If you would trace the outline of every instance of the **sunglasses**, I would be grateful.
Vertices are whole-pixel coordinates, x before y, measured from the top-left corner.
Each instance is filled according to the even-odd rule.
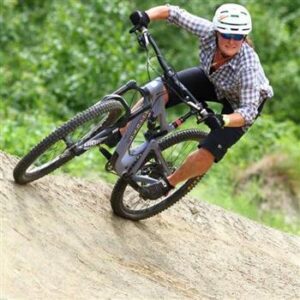
[[[226,40],[232,39],[236,41],[240,41],[244,39],[245,37],[245,35],[239,34],[232,34],[220,33],[220,35],[221,35],[223,39],[228,39]]]

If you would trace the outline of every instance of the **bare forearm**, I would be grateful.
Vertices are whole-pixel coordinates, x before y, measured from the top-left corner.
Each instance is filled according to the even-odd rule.
[[[233,114],[224,115],[227,116],[229,119],[229,123],[225,126],[228,127],[241,127],[245,125],[245,121],[241,114],[237,113],[231,113]]]
[[[169,15],[169,8],[166,4],[165,6],[159,6],[151,8],[148,10],[146,12],[151,20],[160,20],[167,19]]]

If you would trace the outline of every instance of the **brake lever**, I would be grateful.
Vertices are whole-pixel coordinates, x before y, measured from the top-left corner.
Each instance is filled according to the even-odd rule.
[[[137,30],[138,32],[138,26],[137,25],[133,27],[129,30],[129,32],[130,34],[135,33]]]
[[[141,48],[145,50],[147,50],[148,45],[150,44],[149,39],[147,33],[148,31],[146,27],[141,27],[138,25],[137,25],[130,29],[129,33],[135,33],[137,37],[138,42]],[[140,32],[141,34],[138,33]]]
[[[143,26],[137,25],[136,25],[130,29],[129,32],[130,34],[134,33],[138,31],[143,33],[148,30],[147,29],[147,28]]]

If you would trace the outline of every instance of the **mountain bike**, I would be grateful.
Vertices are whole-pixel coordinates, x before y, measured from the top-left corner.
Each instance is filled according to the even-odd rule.
[[[139,220],[151,217],[165,210],[186,195],[199,181],[202,177],[196,177],[188,180],[177,186],[167,195],[156,200],[145,199],[141,194],[142,189],[174,172],[191,152],[197,149],[198,145],[208,134],[198,129],[178,129],[189,117],[195,117],[198,124],[203,122],[211,113],[198,101],[178,79],[175,71],[166,61],[153,37],[147,28],[136,26],[129,31],[136,34],[139,44],[145,49],[152,49],[162,71],[161,76],[142,86],[138,86],[136,81],[131,80],[84,111],[79,113],[55,130],[29,151],[18,163],[14,169],[13,174],[15,181],[20,184],[25,184],[36,180],[50,173],[76,157],[82,155],[96,146],[107,160],[105,167],[107,171],[115,173],[118,177],[111,194],[111,207],[115,214],[126,219]],[[165,86],[177,93],[189,110],[172,122],[167,122],[166,111],[163,96]],[[105,142],[117,131],[127,125],[126,131],[112,153],[105,146]],[[142,105],[137,109],[132,111],[124,96],[130,91],[137,92],[143,100]],[[145,127],[143,142],[136,145],[136,138]]]

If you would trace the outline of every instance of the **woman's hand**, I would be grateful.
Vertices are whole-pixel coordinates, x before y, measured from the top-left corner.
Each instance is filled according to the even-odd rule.
[[[135,26],[146,27],[147,29],[149,22],[150,24],[150,19],[148,15],[145,11],[137,11],[139,10],[135,11],[130,15],[130,19],[133,25]]]
[[[148,9],[150,10],[144,11],[138,11],[140,10],[135,11],[130,15],[130,19],[134,26],[146,27],[147,28],[151,20],[160,20],[167,19],[169,16],[169,7],[166,5],[162,6],[158,6]]]

